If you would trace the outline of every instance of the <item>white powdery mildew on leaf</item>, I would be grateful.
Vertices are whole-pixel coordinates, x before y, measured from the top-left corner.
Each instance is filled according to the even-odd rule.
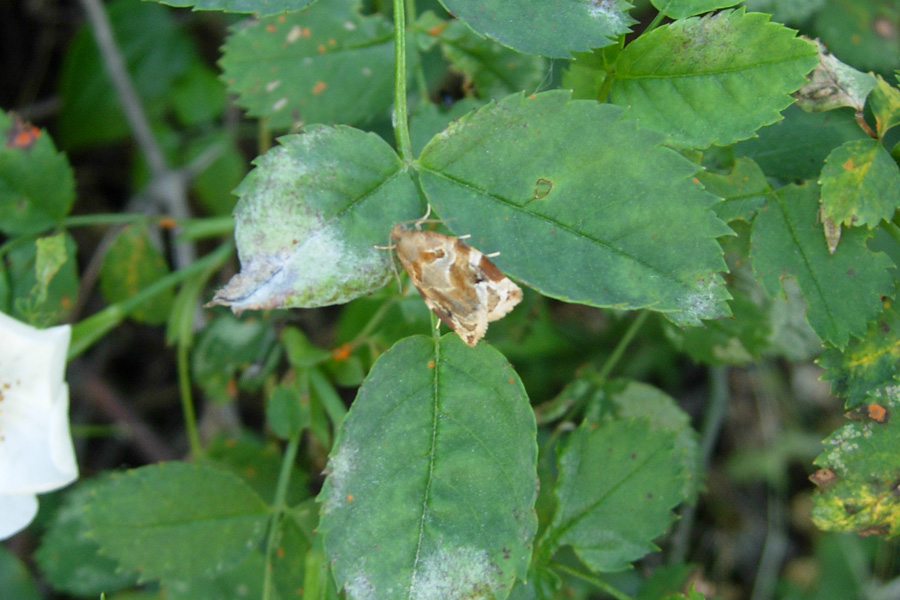
[[[422,558],[413,576],[409,597],[413,600],[455,600],[459,599],[476,600],[494,598],[501,584],[499,578],[500,574],[498,568],[490,559],[485,550],[471,547],[448,549],[443,548],[433,554]]]
[[[609,23],[616,31],[621,31],[627,29],[630,24],[626,18],[626,14],[619,6],[618,0],[592,0],[589,6],[589,13],[591,17],[599,19]]]
[[[365,572],[359,570],[349,577],[344,585],[344,589],[349,600],[376,600],[375,591],[373,586]]]
[[[718,275],[707,275],[697,279],[691,293],[681,298],[679,303],[682,309],[681,313],[671,314],[673,320],[682,325],[690,324],[699,325],[702,319],[710,319],[722,317],[727,315],[719,308],[722,301],[717,298],[716,291],[724,285],[721,279]]]
[[[354,472],[357,465],[357,448],[349,443],[343,443],[336,454],[330,458],[326,469],[331,490],[329,495],[324,501],[322,510],[324,514],[328,514],[346,503],[347,490],[346,486],[347,480]]]

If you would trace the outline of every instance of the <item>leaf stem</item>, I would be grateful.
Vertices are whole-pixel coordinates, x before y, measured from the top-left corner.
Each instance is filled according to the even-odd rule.
[[[578,578],[602,590],[609,595],[619,600],[633,600],[632,597],[622,592],[601,579],[589,574],[560,563],[554,563],[553,568]]]
[[[393,122],[398,152],[404,161],[408,162],[413,159],[413,155],[408,124],[407,90],[406,85],[407,76],[406,53],[406,24],[404,0],[393,0],[395,66],[394,107]]]
[[[614,368],[637,333],[641,328],[649,315],[649,311],[644,310],[638,313],[637,317],[634,319],[628,329],[622,337],[610,356],[595,377],[596,382],[602,382],[606,380]]]
[[[272,564],[279,537],[280,524],[288,508],[286,501],[292,470],[298,451],[302,431],[297,431],[289,438],[285,450],[277,483],[272,512],[270,519],[265,561],[265,571],[263,585],[262,600],[271,600],[273,588],[272,579],[274,570]],[[308,389],[308,382],[305,383]]]
[[[665,14],[662,12],[658,12],[654,18],[642,32],[640,35],[642,36],[647,34],[651,32],[657,28],[665,17]]]

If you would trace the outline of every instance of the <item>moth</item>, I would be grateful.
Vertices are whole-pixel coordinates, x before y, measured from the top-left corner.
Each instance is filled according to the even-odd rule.
[[[499,320],[511,311],[522,299],[522,290],[508,278],[481,252],[462,241],[469,236],[459,238],[420,228],[430,213],[430,205],[425,215],[416,221],[394,225],[390,233],[392,244],[386,248],[395,249],[399,260],[430,310],[468,345],[473,347],[485,335],[489,322]]]

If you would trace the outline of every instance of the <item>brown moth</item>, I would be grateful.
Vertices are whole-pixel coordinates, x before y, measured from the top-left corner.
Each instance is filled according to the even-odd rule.
[[[522,290],[501,272],[483,253],[463,242],[461,238],[452,237],[433,231],[420,229],[430,213],[430,205],[428,214],[414,222],[414,229],[409,229],[405,223],[396,224],[389,233],[393,243],[390,247],[396,249],[398,258],[430,310],[468,345],[473,347],[485,335],[488,323],[500,319],[511,311],[522,299]]]

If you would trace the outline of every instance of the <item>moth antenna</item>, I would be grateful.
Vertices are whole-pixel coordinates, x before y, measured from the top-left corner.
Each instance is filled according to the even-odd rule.
[[[458,236],[457,235],[457,239],[461,240],[465,240],[471,238],[471,234],[464,234],[466,235]]]
[[[494,258],[498,256],[500,256],[501,253],[499,251],[491,253],[482,255],[488,258]]]

